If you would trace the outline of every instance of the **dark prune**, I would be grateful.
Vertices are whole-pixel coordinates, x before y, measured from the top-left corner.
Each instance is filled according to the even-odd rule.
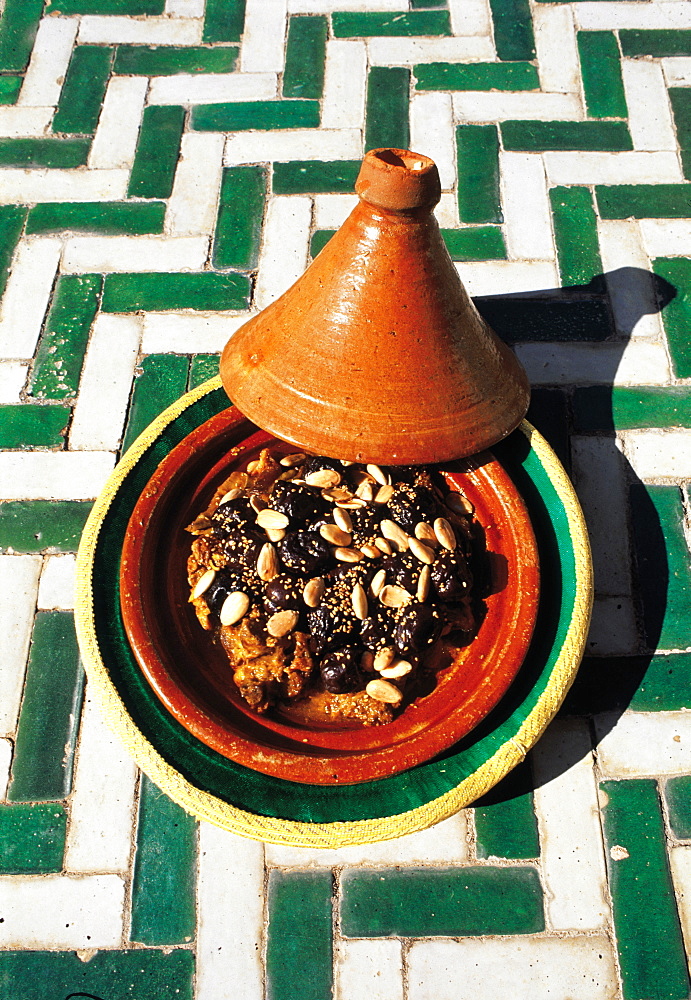
[[[401,654],[417,653],[422,651],[433,643],[440,635],[443,623],[438,611],[424,604],[414,603],[403,609],[398,618],[394,634],[394,645]]]
[[[362,684],[359,669],[361,650],[356,646],[348,645],[326,655],[320,663],[320,670],[325,689],[330,693],[339,694],[357,690]]]
[[[373,613],[361,622],[361,641],[368,650],[375,652],[384,647],[392,644],[395,625],[394,610],[381,606],[374,609]]]
[[[216,573],[212,582],[203,595],[209,610],[214,614],[218,616],[225,600],[231,593],[239,591],[247,593],[247,587],[239,574],[220,571]]]
[[[381,505],[370,505],[353,510],[349,512],[353,528],[352,532],[353,544],[359,546],[368,542],[380,534],[380,523],[383,518],[389,516],[385,506]]]
[[[309,456],[306,461],[303,468],[303,477],[322,470],[331,470],[336,472],[342,477],[345,469],[340,460],[331,458],[324,456]]]
[[[229,568],[237,567],[240,569],[255,570],[260,549],[265,541],[265,536],[246,527],[238,528],[219,544],[228,561]]]
[[[464,597],[469,593],[472,582],[472,576],[465,558],[458,550],[451,551],[443,550],[437,552],[435,560],[431,567],[431,581],[440,599],[447,600],[454,600]]]
[[[309,531],[298,531],[287,534],[276,546],[280,557],[284,565],[289,569],[302,575],[311,576],[318,572],[328,564],[331,556],[331,547],[318,533]]]
[[[432,522],[437,516],[437,503],[433,493],[427,487],[402,485],[395,490],[387,505],[391,518],[407,531],[412,533],[416,525],[422,521]]]
[[[264,603],[266,610],[270,613],[286,610],[292,610],[299,611],[304,605],[302,598],[303,582],[287,574],[281,574],[264,585]]]
[[[269,498],[269,504],[271,508],[284,514],[292,521],[306,520],[311,521],[325,515],[329,508],[320,495],[308,487],[285,480],[280,480],[275,483]]]
[[[256,520],[256,513],[245,496],[239,496],[220,505],[211,516],[211,520],[215,535],[222,537],[243,526],[254,524]]]
[[[382,559],[377,566],[386,570],[386,584],[394,584],[402,587],[410,593],[415,594],[421,570],[421,563],[411,552],[407,551]]]
[[[309,630],[315,642],[319,653],[339,648],[346,645],[358,635],[360,623],[353,614],[334,607],[323,601],[319,607],[307,613],[307,619]]]

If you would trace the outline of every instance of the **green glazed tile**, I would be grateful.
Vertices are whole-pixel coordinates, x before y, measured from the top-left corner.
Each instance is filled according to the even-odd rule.
[[[409,145],[409,114],[410,70],[403,68],[372,67],[368,73],[366,120],[365,149],[388,147],[406,149]]]
[[[691,95],[688,88],[669,88],[668,92],[671,102],[678,143],[682,151],[688,151],[691,147]]]
[[[176,106],[149,106],[144,111],[128,191],[129,197],[156,198],[166,198],[171,194],[178,158],[185,116],[185,108]]]
[[[417,64],[413,69],[417,90],[448,90],[454,91],[472,90],[527,91],[539,89],[539,80],[537,70],[533,65],[527,62],[509,62],[505,63],[477,63],[471,64],[437,63]]]
[[[61,448],[64,444],[64,439],[71,414],[71,408],[64,406],[32,404],[31,403],[0,405],[0,448],[19,450]]]
[[[667,803],[671,828],[675,836],[682,839],[691,839],[691,775],[686,775],[679,777],[671,778],[666,782],[665,795]]]
[[[494,40],[498,58],[502,60],[532,60],[535,56],[535,48],[531,14],[528,0],[489,0],[494,29]]]
[[[28,801],[64,798],[71,790],[74,749],[78,730],[83,686],[83,675],[74,627],[74,617],[70,611],[37,612],[35,621],[19,722],[8,797],[12,801]]]
[[[691,618],[691,556],[684,532],[684,510],[681,491],[677,486],[646,485],[637,482],[631,486],[631,500],[638,573],[638,582],[643,611],[646,636],[650,647],[660,649],[685,649],[689,644],[689,622]]]
[[[588,114],[594,118],[626,117],[628,113],[621,71],[620,54],[615,35],[607,31],[582,31],[577,33],[577,38],[584,92]]]
[[[634,147],[626,123],[591,121],[581,122],[559,121],[512,121],[504,121],[500,126],[505,150],[521,151],[566,150],[621,151],[630,150]]]
[[[483,226],[452,230],[446,229],[442,230],[442,236],[452,260],[457,261],[475,261],[495,259],[506,259],[507,255],[505,243],[501,229],[495,226]]]
[[[318,99],[322,96],[328,25],[326,17],[316,16],[293,16],[289,20],[282,94],[284,98],[301,98]]]
[[[0,504],[0,550],[22,552],[59,551],[76,552],[84,525],[92,507],[92,503],[79,501],[7,501]]]
[[[624,1000],[681,1000],[689,995],[689,980],[675,900],[668,864],[664,831],[656,783],[649,779],[605,782],[600,785],[608,800],[603,812],[609,882],[612,897],[615,933],[623,985]],[[610,853],[613,847],[623,847],[628,854],[620,860],[613,860]]]
[[[0,70],[23,72],[28,64],[44,5],[44,0],[5,0],[0,25]]]
[[[691,386],[674,386],[662,388],[652,387],[590,386],[576,388],[573,400],[574,426],[578,433],[592,433],[600,430],[669,427],[691,428]]]
[[[170,46],[119,45],[116,52],[114,70],[115,74],[154,76],[197,73],[229,73],[235,69],[238,52],[238,47]]]
[[[575,681],[562,707],[562,715],[588,715],[622,710],[628,708],[637,711],[677,711],[691,707],[691,653],[613,658],[585,657]]]
[[[44,203],[30,209],[27,222],[26,234],[43,233],[56,233],[66,231],[107,235],[129,234],[134,235],[162,233],[167,203],[162,201],[145,203],[105,202]]]
[[[150,945],[168,945],[188,942],[193,938],[195,930],[196,821],[152,783],[146,776],[142,774],[136,849],[133,875],[131,941]]]
[[[458,195],[459,217],[462,222],[472,223],[491,222],[503,222],[500,200],[499,149],[497,128],[493,125],[463,125],[456,128],[456,137],[458,172]]]
[[[691,260],[684,258],[659,258],[653,262],[654,272],[675,287],[677,294],[662,311],[663,323],[667,337],[674,375],[678,378],[691,378],[691,343],[688,336],[689,324],[691,320]]]
[[[270,872],[268,894],[269,919],[266,956],[267,1000],[328,1000],[332,995],[332,902],[333,880],[330,872],[284,872],[275,870]]]
[[[310,254],[312,258],[316,257],[317,255],[329,241],[336,231],[337,230],[317,230],[313,235],[310,242]]]
[[[494,296],[475,299],[475,303],[481,314],[500,337],[508,342],[598,342],[606,339],[614,333],[609,309],[604,299],[583,297],[566,300],[511,297]]]
[[[682,149],[680,152],[680,156],[682,164],[682,169],[685,179],[691,179],[691,149]]]
[[[109,47],[92,45],[79,45],[73,50],[54,119],[51,127],[53,132],[74,133],[93,133],[97,125],[110,73],[113,49]]]
[[[62,871],[65,842],[67,815],[62,805],[53,803],[18,803],[10,805],[0,805],[0,842],[2,849],[0,856],[0,874],[35,874]]]
[[[568,401],[565,393],[562,389],[547,387],[534,386],[531,391],[531,398],[527,418],[547,440],[568,472],[570,468],[570,453]]]
[[[23,82],[23,77],[19,76],[9,76],[5,75],[0,77],[0,104],[5,105],[10,105],[15,104]]]
[[[255,101],[224,104],[198,105],[192,108],[191,117],[191,129],[198,131],[227,131],[264,130],[298,128],[318,128],[320,118],[320,109],[318,101],[294,100],[275,100],[271,101]]]
[[[90,330],[96,313],[102,282],[101,275],[63,275],[58,280],[44,331],[39,342],[29,383],[29,391],[33,397],[55,400],[67,399],[76,396]]]
[[[272,188],[274,194],[325,193],[352,193],[360,168],[360,161],[347,160],[345,161],[301,161],[277,162],[273,164],[273,175]]]
[[[341,907],[342,931],[346,937],[379,937],[478,936],[490,934],[527,934],[544,930],[542,891],[537,871],[531,867],[495,868],[489,866],[444,869],[346,870],[341,877],[342,902]]]
[[[336,12],[332,14],[333,35],[338,38],[378,36],[447,36],[451,34],[450,19],[447,11],[420,11],[387,13],[371,12],[362,13],[356,12]]]
[[[410,0],[410,5],[412,10],[432,8],[446,8],[448,5],[447,0]]]
[[[83,138],[65,139],[51,138],[12,139],[0,138],[0,166],[60,168],[72,168],[85,165],[92,140]]]
[[[589,283],[596,275],[602,273],[602,264],[599,252],[597,222],[590,190],[584,187],[556,187],[549,190],[557,255],[562,286],[584,285]]]
[[[214,268],[232,267],[245,270],[257,268],[267,188],[267,177],[265,168],[258,166],[236,166],[223,171],[212,257]]]
[[[195,388],[219,374],[219,366],[220,354],[197,354],[192,356],[189,375],[188,389],[191,390]]]
[[[649,55],[656,57],[687,56],[691,54],[691,30],[663,29],[621,29],[619,35],[622,51],[625,56]]]
[[[665,184],[613,185],[599,186],[595,188],[597,203],[601,217],[605,219],[646,218],[678,218],[691,216],[691,185],[677,184]]]
[[[162,14],[165,9],[165,0],[51,0],[51,11],[55,13],[73,14],[118,15],[153,15]]]
[[[68,997],[82,996],[107,1000],[119,1000],[126,997],[137,1000],[193,1000],[194,954],[186,949],[174,949],[168,953],[157,949],[134,949],[129,951],[99,950],[87,961],[82,961],[76,952],[22,951],[0,953],[0,983],[4,997],[25,1000],[64,1000]]]
[[[532,780],[529,763],[524,763],[515,769],[488,794],[474,804],[474,813],[478,858],[496,857],[510,859],[525,859],[539,857],[540,851],[537,823],[533,807]]]
[[[128,416],[122,447],[123,454],[142,432],[160,412],[173,403],[186,391],[188,374],[188,356],[162,354],[145,357],[140,364],[141,373],[135,377],[132,400]]]
[[[242,274],[205,272],[197,273],[112,273],[105,277],[102,311],[110,313],[188,309],[204,311],[227,310],[242,310],[248,308],[251,289],[249,279]]]
[[[0,206],[0,298],[4,292],[9,274],[14,251],[23,229],[27,213],[27,209],[21,206],[9,205]]]
[[[225,42],[240,41],[244,28],[246,0],[206,0],[204,27],[202,41],[207,42]]]

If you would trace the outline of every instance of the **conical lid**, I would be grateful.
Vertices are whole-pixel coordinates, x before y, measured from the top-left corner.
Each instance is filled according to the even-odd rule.
[[[519,362],[482,319],[467,294],[450,258],[431,210],[441,197],[437,166],[427,157],[406,150],[382,149],[367,152],[355,187],[361,202],[297,282],[278,299],[233,334],[222,355],[220,372],[226,392],[238,408],[258,426],[305,451],[355,461],[397,465],[432,463],[471,455],[498,442],[515,428],[525,414],[529,400],[529,383]]]

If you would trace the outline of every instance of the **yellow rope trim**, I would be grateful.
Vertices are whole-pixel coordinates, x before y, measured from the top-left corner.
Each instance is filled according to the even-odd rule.
[[[585,522],[576,494],[561,464],[543,437],[525,420],[520,427],[536,453],[564,507],[575,555],[576,593],[572,619],[546,688],[522,726],[475,772],[450,791],[423,805],[394,816],[367,820],[315,824],[258,815],[238,808],[193,785],[167,763],[137,728],[125,708],[103,662],[94,625],[91,580],[96,546],[103,520],[124,479],[163,430],[193,403],[222,385],[217,376],[186,395],[168,408],[140,435],[111,474],[86,523],[77,557],[77,582],[75,602],[75,621],[78,639],[91,690],[95,694],[107,724],[122,741],[140,768],[179,805],[195,816],[245,837],[292,846],[329,848],[368,843],[395,838],[427,828],[453,814],[485,793],[523,759],[555,714],[568,691],[581,660],[588,631],[592,602],[592,564]]]

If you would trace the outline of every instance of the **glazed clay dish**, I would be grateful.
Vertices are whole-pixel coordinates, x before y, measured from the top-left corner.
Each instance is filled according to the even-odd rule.
[[[192,538],[185,529],[194,522],[234,471],[245,470],[267,448],[280,459],[294,449],[253,425],[232,406],[194,431],[163,460],[138,501],[128,527],[121,564],[121,606],[129,641],[145,677],[172,715],[204,744],[249,768],[289,780],[316,784],[355,783],[393,774],[435,757],[468,733],[500,700],[523,663],[535,622],[539,590],[536,543],[523,502],[510,478],[490,453],[440,467],[437,473],[451,491],[460,491],[482,531],[486,582],[476,634],[466,645],[459,645],[405,696],[393,719],[382,725],[361,725],[347,719],[315,715],[309,699],[291,706],[279,702],[259,715],[239,694],[224,648],[200,624],[190,597],[187,568]]]

